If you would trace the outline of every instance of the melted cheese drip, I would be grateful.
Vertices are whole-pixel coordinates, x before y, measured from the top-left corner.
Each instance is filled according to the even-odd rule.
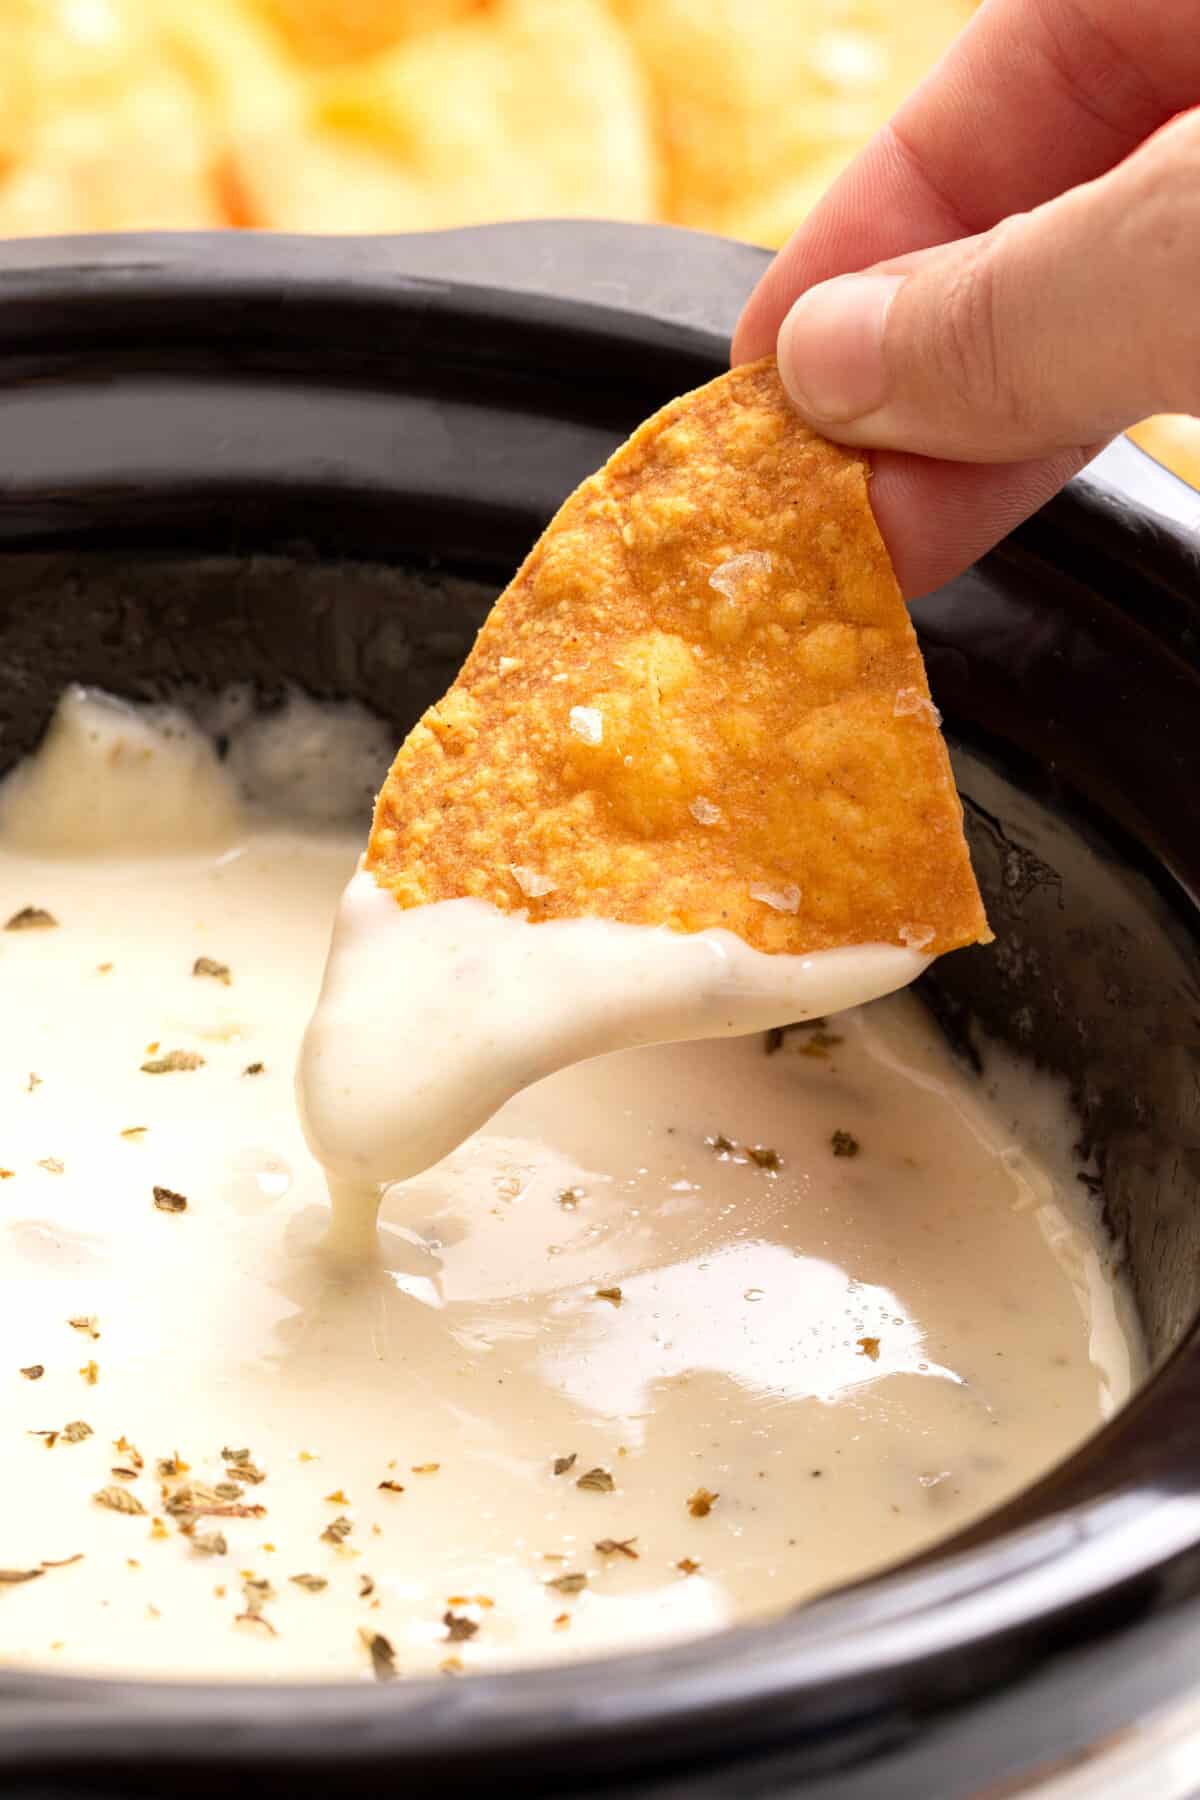
[[[451,1152],[519,1091],[559,1070],[607,1052],[653,1043],[737,1035],[845,1009],[908,985],[930,961],[913,949],[869,944],[802,957],[762,954],[725,930],[684,934],[591,918],[537,923],[468,898],[405,910],[363,869],[350,882],[339,908],[322,993],[300,1055],[298,1095],[308,1143],[330,1176],[338,1243],[347,1249],[367,1243],[385,1185],[418,1174]]]
[[[524,1090],[446,1159],[385,1198],[373,1253],[348,1261],[327,1248],[328,1198],[295,1116],[291,1069],[318,987],[331,916],[353,865],[359,832],[299,829],[249,813],[230,789],[213,805],[212,769],[186,730],[150,730],[136,776],[110,755],[139,722],[77,695],[67,706],[92,710],[44,752],[40,806],[22,819],[15,800],[39,766],[0,798],[0,924],[28,905],[52,912],[58,927],[0,933],[0,1568],[20,1571],[83,1554],[22,1584],[0,1584],[0,1663],[155,1676],[373,1679],[360,1631],[384,1633],[401,1673],[486,1669],[640,1648],[772,1612],[922,1548],[1013,1493],[1069,1451],[1127,1394],[1140,1355],[1070,1154],[1074,1124],[1052,1086],[992,1056],[987,1089],[954,1064],[919,1005],[903,995],[788,1037],[769,1057],[760,1037],[637,1049],[570,1069]],[[228,1549],[205,1555],[179,1528],[155,1462],[179,1454],[203,1483],[226,1479],[222,1447],[248,1449],[265,1480],[237,1483],[263,1516],[202,1519]],[[28,820],[84,791],[110,828],[86,855],[27,842]],[[243,1620],[245,1574],[272,1583],[263,1624]],[[196,1052],[203,1066],[154,1076],[141,1066],[172,1049]],[[144,1512],[123,1515],[91,1499],[107,1487],[135,1495]],[[148,852],[138,822],[153,806],[170,834]],[[93,1429],[77,1444],[34,1436],[76,1419]],[[156,1185],[187,1197],[185,1212],[155,1207]],[[191,972],[198,956],[229,967],[230,981]],[[577,1484],[593,1468],[612,1474],[612,1492]],[[322,1533],[341,1516],[353,1527],[340,1546]],[[687,1504],[702,1488],[718,1497],[703,1517]],[[834,1133],[851,1134],[859,1154],[834,1155]],[[424,1071],[393,1064],[397,1088]],[[577,1593],[547,1584],[583,1574]]]

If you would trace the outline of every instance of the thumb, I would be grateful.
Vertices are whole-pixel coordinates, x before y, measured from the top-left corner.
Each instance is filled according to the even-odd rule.
[[[1200,412],[1200,334],[1194,298],[1200,289],[1200,112],[1199,107],[1173,121],[1112,172],[987,233],[823,283],[798,298],[780,328],[777,353],[782,380],[799,412],[827,435],[847,444],[904,450],[963,461],[1011,462],[1105,439],[1150,412]]]

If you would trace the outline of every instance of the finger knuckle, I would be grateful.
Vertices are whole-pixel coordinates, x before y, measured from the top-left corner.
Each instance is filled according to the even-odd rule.
[[[986,415],[993,420],[1019,425],[1024,422],[1022,392],[1014,375],[1005,341],[1001,295],[1002,229],[988,234],[959,265],[947,290],[939,352],[942,377],[955,404],[963,410]]]

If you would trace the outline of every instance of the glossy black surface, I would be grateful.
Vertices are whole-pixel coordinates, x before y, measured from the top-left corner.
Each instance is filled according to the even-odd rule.
[[[977,866],[1000,943],[940,963],[926,991],[952,1037],[986,1067],[987,1033],[1016,1043],[1070,1080],[1159,1368],[1132,1406],[1046,1482],[924,1563],[769,1624],[669,1650],[574,1669],[382,1688],[212,1690],[0,1675],[0,1786],[38,1793],[313,1789],[463,1792],[500,1781],[532,1795],[607,1786],[650,1795],[959,1796],[1110,1729],[1195,1678],[1200,1660],[1200,1355],[1192,1327],[1200,1307],[1200,1002],[1194,897],[1200,892],[1197,552],[1185,526],[1196,499],[1126,445],[979,567],[915,609],[936,696],[947,713]],[[0,769],[36,740],[63,680],[84,678],[135,696],[248,677],[268,703],[284,682],[364,699],[401,728],[450,677],[486,602],[562,496],[655,404],[721,367],[728,328],[763,256],[746,248],[653,228],[534,226],[376,243],[179,238],[9,246],[0,253]]]

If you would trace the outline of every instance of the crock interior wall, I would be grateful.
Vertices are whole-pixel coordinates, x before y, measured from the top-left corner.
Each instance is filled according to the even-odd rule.
[[[1196,945],[1183,913],[1122,829],[1084,809],[1038,756],[949,718],[972,851],[998,944],[941,961],[922,984],[923,994],[961,1054],[977,1066],[986,1063],[988,1038],[1005,1041],[1069,1081],[1081,1119],[1081,1151],[1100,1168],[1106,1214],[1124,1256],[1152,1358],[1161,1359],[1182,1337],[1200,1309],[1200,1134],[1195,1076],[1200,1040]],[[159,699],[251,680],[266,705],[290,682],[317,696],[356,697],[390,723],[398,737],[451,680],[504,576],[499,566],[487,578],[384,562],[338,560],[298,549],[287,553],[220,555],[122,551],[12,551],[0,556],[0,772],[37,743],[63,685],[81,679],[134,699]],[[946,658],[935,615],[926,646],[937,696]]]

